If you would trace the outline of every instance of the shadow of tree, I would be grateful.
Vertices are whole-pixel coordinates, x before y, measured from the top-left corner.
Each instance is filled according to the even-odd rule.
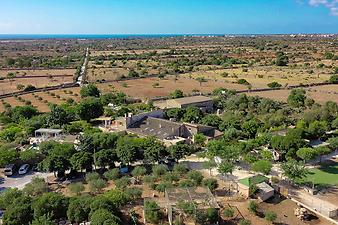
[[[324,165],[326,166],[322,166],[318,168],[320,170],[327,173],[334,174],[338,174],[338,167],[336,164],[335,166],[331,165]]]

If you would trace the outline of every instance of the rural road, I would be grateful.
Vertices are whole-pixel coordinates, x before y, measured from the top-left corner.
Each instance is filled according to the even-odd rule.
[[[48,173],[34,172],[31,171],[25,175],[15,175],[11,177],[1,177],[0,180],[0,191],[5,189],[8,188],[15,188],[22,189],[24,188],[26,184],[30,183],[33,178],[36,177],[41,177],[46,179],[48,176],[52,176],[53,175],[52,173]]]
[[[89,52],[89,48],[87,47],[84,61],[82,67],[81,65],[81,70],[80,75],[77,79],[77,83],[81,86],[83,85],[85,79],[85,75],[88,63]]]

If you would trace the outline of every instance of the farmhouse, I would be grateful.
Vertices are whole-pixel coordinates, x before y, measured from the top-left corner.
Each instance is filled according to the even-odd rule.
[[[183,109],[190,107],[195,107],[199,108],[204,112],[211,112],[213,108],[213,100],[210,98],[205,96],[199,95],[201,96],[194,96],[167,100],[159,102],[154,102],[154,105],[162,109],[180,108]]]
[[[112,132],[119,132],[124,131],[128,133],[135,134],[141,137],[145,137],[152,136],[162,141],[167,145],[172,145],[179,142],[189,143],[193,143],[193,138],[195,134],[200,133],[204,135],[208,141],[215,138],[221,137],[223,133],[215,129],[214,127],[197,124],[176,122],[171,120],[164,119],[164,114],[163,110],[154,110],[156,111],[147,112],[135,115],[131,114],[126,115],[118,118],[114,121],[108,122],[110,123],[105,122],[105,129]],[[106,117],[101,120],[106,121]]]
[[[153,136],[162,141],[169,146],[178,142],[193,143],[193,138],[195,134],[200,133],[206,136],[207,141],[221,136],[222,132],[218,131],[213,127],[197,124],[184,123],[180,123],[160,118],[150,117],[146,117],[129,127],[127,130],[128,133],[132,133],[142,137],[149,136]]]

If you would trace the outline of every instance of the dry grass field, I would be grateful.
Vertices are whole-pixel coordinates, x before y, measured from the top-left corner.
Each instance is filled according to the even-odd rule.
[[[103,55],[104,56],[115,55],[132,54],[139,54],[148,53],[154,51],[159,52],[157,53],[167,52],[170,50],[168,49],[137,49],[133,50],[120,50],[102,51],[91,51],[91,56],[99,56]]]
[[[89,61],[88,66],[88,70],[87,77],[88,81],[93,82],[97,80],[102,80],[102,79],[111,81],[114,80],[118,80],[122,77],[127,77],[130,69],[134,69],[136,71],[141,75],[143,69],[146,73],[143,75],[146,76],[149,74],[159,74],[159,69],[155,69],[162,64],[153,60],[126,60],[128,61],[116,60],[114,62],[114,66],[111,65],[111,61],[104,60],[106,61],[102,61],[102,65],[98,65],[93,61]]]
[[[38,78],[15,78],[11,80],[6,79],[1,81],[0,82],[0,94],[12,93],[13,92],[19,91],[17,87],[19,85],[25,85],[23,86],[31,85],[35,86],[37,88],[41,87],[45,87],[59,85],[64,83],[68,83],[73,82],[73,77],[55,77],[51,78],[45,77],[40,77]]]
[[[100,90],[105,93],[115,90],[125,92],[128,96],[141,99],[147,99],[166,96],[178,88],[186,94],[190,94],[194,92],[210,93],[217,88],[224,88],[242,91],[250,89],[267,88],[268,84],[275,81],[284,87],[294,85],[326,82],[338,65],[337,60],[330,60],[325,56],[325,52],[335,52],[334,46],[325,39],[274,37],[249,38],[241,37],[204,37],[198,38],[184,37],[183,38],[149,39],[87,41],[91,44],[87,75],[87,81],[96,83]],[[41,41],[44,45],[38,48],[37,41],[27,42],[0,43],[3,49],[2,54],[3,58],[0,63],[4,63],[6,57],[12,57],[18,59],[26,56],[30,57],[41,56],[40,61],[49,57],[62,59],[69,56],[72,60],[70,64],[64,64],[74,66],[80,63],[78,56],[82,54],[85,47],[81,46],[86,42]],[[41,87],[58,85],[64,83],[72,82],[75,69],[54,69],[30,70],[21,70],[17,63],[13,66],[4,68],[17,68],[17,70],[0,70],[0,76],[6,79],[0,81],[0,94],[18,91],[18,85]],[[73,96],[80,91],[77,87],[72,94],[66,94],[61,90],[48,93],[36,93],[35,96],[27,95],[22,96],[23,101],[13,98],[4,99],[14,105],[26,104],[25,100],[43,111],[48,111],[48,103],[60,104],[70,97],[79,102],[79,96]],[[317,87],[307,88],[307,95],[319,103],[324,103],[328,100],[338,102],[337,85],[330,85]],[[256,92],[252,91],[247,95],[256,95],[286,102],[290,90],[273,90],[265,92]],[[279,50],[283,52],[289,57],[288,66],[277,66],[273,63],[276,59],[276,54]],[[135,70],[141,78],[134,80],[120,80],[128,75],[130,70]],[[10,72],[15,73],[18,77],[11,80],[4,77]],[[244,79],[250,84],[249,86],[237,84],[239,79]],[[164,79],[146,76],[167,74]],[[29,78],[23,76],[46,76],[41,78]],[[205,82],[199,83],[196,78],[205,78]],[[57,77],[57,75],[70,75],[65,77]]]
[[[322,86],[307,88],[305,88],[308,97],[309,97],[313,99],[318,103],[323,104],[328,101],[338,102],[338,85],[324,85],[326,86]],[[257,92],[253,92],[247,93],[248,95],[253,96],[259,96],[261,97],[273,99],[279,101],[286,102],[289,94],[290,94],[291,90],[271,90],[273,91]]]
[[[128,95],[136,98],[145,99],[168,96],[172,92],[177,89],[182,90],[185,94],[189,94],[193,92],[210,93],[217,88],[223,88],[239,90],[245,90],[248,88],[246,86],[222,81],[216,81],[210,80],[201,84],[196,80],[185,77],[180,77],[175,82],[175,77],[169,75],[166,79],[152,78],[143,78],[134,80],[130,80],[114,82],[102,84],[98,84],[98,87],[104,92],[112,91],[113,89],[124,92]],[[154,85],[158,83],[158,86],[154,86]]]
[[[35,70],[31,69],[33,70],[0,70],[0,77],[6,77],[8,73],[13,73],[17,76],[45,76],[64,75],[74,75],[76,70],[74,69],[49,69]]]
[[[243,72],[243,68],[225,69],[209,70],[205,70],[189,73],[184,74],[184,76],[192,77],[194,78],[199,77],[203,77],[207,79],[222,80],[226,80],[231,82],[235,82],[239,79],[246,79],[252,86],[252,88],[268,88],[267,84],[275,81],[283,85],[295,85],[313,83],[319,83],[327,81],[330,77],[330,74],[328,74],[328,70],[323,69],[321,70],[315,70],[314,74],[310,74],[305,71],[301,69],[280,68],[275,66],[260,66],[258,67],[248,68],[248,72]]]
[[[75,72],[75,69],[45,69],[41,70],[0,70],[0,77],[6,78],[0,81],[0,94],[4,94],[19,91],[18,86],[22,85],[25,87],[28,85],[32,85],[38,88],[42,87],[53,86],[73,82],[73,76]],[[7,79],[6,77],[8,73],[14,73],[16,77],[12,79]],[[39,77],[34,77],[38,75]],[[41,78],[40,76],[45,76]]]
[[[41,92],[32,94],[28,94],[16,97],[11,97],[4,99],[3,98],[2,105],[0,102],[0,112],[5,110],[4,105],[3,103],[7,102],[8,103],[13,107],[26,105],[28,100],[30,102],[32,106],[36,107],[39,111],[44,112],[48,112],[49,110],[49,104],[60,104],[64,103],[68,100],[66,99],[72,98],[74,101],[79,102],[80,100],[79,91],[80,93],[80,88],[76,87],[77,88],[70,88],[59,90],[45,92]]]
[[[114,50],[102,50],[98,51],[92,50],[90,53],[91,56],[105,56],[114,55],[133,54],[141,54],[148,53],[156,51],[158,53],[163,53],[168,52],[172,49],[181,50],[190,50],[198,48],[198,49],[211,50],[217,48],[221,46],[224,47],[224,46],[217,44],[212,45],[214,44],[197,45],[199,46],[193,45],[189,45],[189,44],[182,46],[173,44],[169,46],[171,47],[166,48],[162,48],[140,49],[134,49]],[[109,47],[111,46],[106,46]]]
[[[101,79],[110,80],[118,80],[123,76],[127,76],[128,72],[128,69],[124,68],[98,68],[94,69],[88,69],[87,76],[88,81],[90,82],[94,82],[97,80],[103,80]]]

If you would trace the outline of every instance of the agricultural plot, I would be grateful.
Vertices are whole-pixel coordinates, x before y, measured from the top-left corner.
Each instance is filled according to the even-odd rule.
[[[122,78],[120,77],[127,76],[128,74],[128,69],[124,68],[98,68],[94,69],[88,69],[87,76],[88,81],[90,82],[94,82],[100,80],[118,80]]]
[[[79,88],[70,88],[68,89],[58,90],[54,91],[42,92],[30,94],[23,95],[15,97],[11,97],[4,99],[1,100],[2,104],[0,104],[0,112],[5,110],[5,104],[8,104],[14,107],[16,106],[31,105],[35,107],[40,111],[43,112],[47,112],[50,110],[49,107],[50,104],[56,104],[58,105],[66,102],[70,99],[72,99],[76,102],[80,101],[79,92]]]
[[[37,70],[31,69],[33,70],[0,70],[0,77],[5,77],[9,74],[7,73],[14,73],[17,77],[34,76],[44,76],[48,77],[53,76],[63,76],[65,75],[72,76],[74,75],[76,70],[74,69],[41,69]]]
[[[313,73],[316,74],[310,74],[300,69],[280,68],[272,66],[260,66],[262,67],[244,68],[223,69],[205,70],[199,71],[183,74],[186,76],[195,78],[199,77],[203,77],[207,79],[220,80],[225,80],[231,82],[236,82],[240,79],[244,79],[248,81],[252,88],[267,88],[269,83],[274,81],[279,83],[283,86],[304,84],[315,83],[321,83],[326,81],[331,77],[327,70],[319,70]]]
[[[149,75],[159,74],[160,72],[159,68],[161,67],[161,63],[154,60],[115,60],[111,61],[105,60],[106,61],[100,61],[99,65],[97,62],[91,61],[88,64],[89,69],[88,70],[87,77],[88,81],[93,82],[100,80],[107,80],[111,81],[114,80],[118,80],[124,77],[128,77],[129,71],[133,70],[137,72],[139,76],[145,77]]]
[[[36,72],[30,71],[24,71],[26,72],[21,71],[17,73],[15,73],[18,77],[7,78],[0,81],[0,94],[5,94],[14,92],[22,90],[29,85],[31,85],[37,88],[44,87],[53,86],[73,82],[73,75],[69,74],[74,71],[72,70],[68,70],[63,72],[50,70],[50,72],[44,70],[42,71],[36,70]],[[56,73],[63,73],[59,75],[68,74],[68,76],[56,76]],[[33,77],[35,76],[45,76],[43,77]],[[22,74],[27,73],[26,76]]]
[[[0,77],[4,78],[0,83],[0,94],[11,93],[22,89],[28,85],[39,87],[52,86],[73,81],[74,69],[48,69],[44,67],[40,70],[21,70],[18,66],[23,56],[47,56],[62,61],[68,57],[72,62],[64,62],[64,68],[79,62],[80,57],[83,52],[83,44],[91,44],[87,75],[87,82],[102,83],[97,85],[105,93],[114,90],[121,91],[132,97],[146,99],[166,96],[176,89],[180,89],[186,94],[200,92],[205,94],[210,93],[217,88],[233,89],[238,91],[253,90],[247,95],[256,95],[286,102],[290,90],[274,90],[266,92],[255,92],[254,89],[267,88],[269,83],[276,82],[283,87],[294,85],[327,82],[337,66],[337,60],[327,59],[326,52],[335,52],[334,47],[324,40],[317,39],[309,40],[273,37],[265,37],[263,45],[259,40],[241,37],[235,38],[231,37],[187,38],[144,39],[126,40],[105,40],[70,43],[66,45],[62,42],[40,41],[46,45],[42,48],[36,49],[35,42],[29,43],[10,43],[10,46],[20,46],[17,51],[3,50],[4,64],[11,56],[15,61],[13,65],[5,68],[14,68],[9,70],[0,70]],[[336,87],[330,86],[330,90],[325,87],[315,87],[307,89],[307,95],[319,103],[323,103],[329,100],[338,102]],[[283,52],[288,58],[288,63],[282,67],[274,64],[277,52]],[[67,97],[58,92],[60,100],[52,96],[44,96],[50,101],[56,104]],[[11,71],[17,78],[5,78]],[[133,77],[137,80],[121,80],[125,77]],[[245,80],[246,83],[239,84],[239,80]],[[45,76],[35,80],[34,76]],[[166,77],[161,79],[155,76]],[[8,46],[3,45],[5,50]],[[135,71],[134,75],[129,73]]]
[[[338,85],[325,85],[323,86],[319,86],[307,88],[304,88],[306,91],[307,96],[311,98],[317,102],[318,103],[323,104],[328,101],[338,102]],[[252,96],[257,96],[261,97],[268,98],[279,101],[286,102],[291,90],[270,90],[272,91],[256,92],[252,91],[252,92],[247,93],[247,95]]]
[[[159,52],[157,53],[167,52],[170,50],[168,49],[136,49],[134,50],[116,50],[108,51],[110,50],[104,51],[91,51],[91,55],[94,56],[104,56],[115,55],[132,54],[139,54],[148,53],[154,51]]]
[[[217,88],[223,88],[239,90],[245,90],[248,88],[244,85],[237,84],[221,81],[215,81],[211,80],[201,83],[196,80],[185,77],[178,77],[177,81],[174,76],[169,76],[165,79],[153,78],[144,78],[132,80],[121,81],[103,84],[98,84],[98,87],[104,92],[115,90],[121,91],[132,97],[144,99],[149,99],[151,98],[168,96],[172,92],[177,89],[181,90],[186,94],[191,94],[194,92],[200,92],[205,94],[212,93],[213,90]]]

